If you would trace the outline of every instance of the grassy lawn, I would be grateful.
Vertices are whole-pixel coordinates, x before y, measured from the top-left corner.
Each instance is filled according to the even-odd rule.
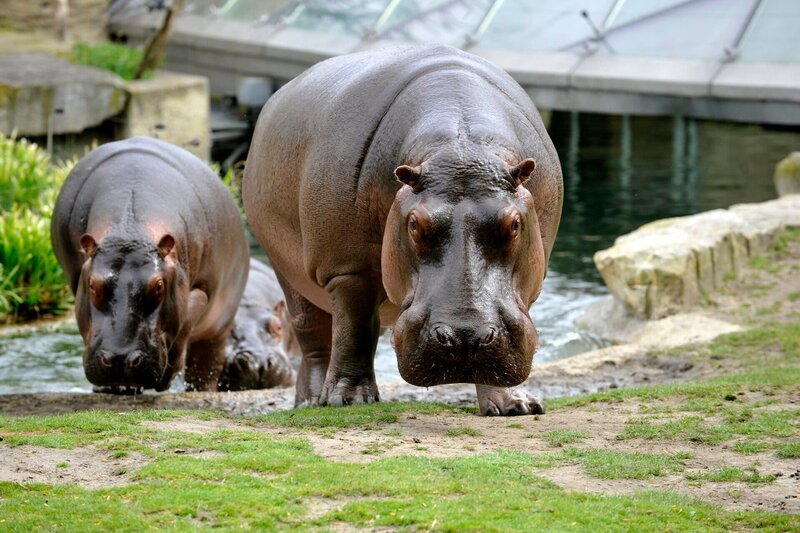
[[[665,479],[691,487],[726,486],[733,498],[778,483],[773,468],[798,457],[800,407],[788,408],[800,388],[796,325],[779,325],[721,338],[703,351],[740,362],[735,374],[690,383],[620,390],[553,401],[547,416],[507,420],[476,417],[471,409],[424,403],[386,403],[345,408],[302,409],[250,418],[234,418],[212,412],[146,411],[125,414],[95,411],[56,416],[0,417],[3,453],[36,448],[89,451],[97,462],[135,459],[135,464],[112,472],[123,481],[90,489],[80,484],[0,483],[0,529],[135,530],[146,528],[194,529],[208,527],[278,529],[385,527],[445,530],[673,530],[747,530],[788,531],[800,529],[800,515],[788,512],[727,508],[657,483]],[[616,409],[620,424],[604,445],[598,445],[594,425],[544,429],[545,420],[553,424],[577,414],[602,418]],[[577,490],[560,486],[558,471],[576,467],[587,480],[599,483],[642,483],[629,492]],[[369,436],[343,461],[324,457],[326,447],[355,434]],[[53,459],[52,469],[65,474],[78,467],[75,460]],[[697,455],[720,454],[717,464],[701,465]],[[444,458],[431,452],[436,446],[450,454]],[[765,356],[775,363],[764,369],[760,362]],[[726,464],[726,457],[740,458],[739,464]],[[400,448],[414,436],[415,446]]]

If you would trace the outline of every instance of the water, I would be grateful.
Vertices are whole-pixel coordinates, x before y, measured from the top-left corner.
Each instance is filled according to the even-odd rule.
[[[755,125],[730,124],[665,117],[625,117],[588,114],[554,113],[549,130],[561,158],[565,182],[565,197],[561,224],[541,296],[530,311],[539,332],[541,347],[536,358],[537,362],[555,360],[607,345],[607,341],[577,328],[575,322],[587,305],[608,295],[591,259],[594,252],[611,246],[615,238],[655,219],[685,215],[738,203],[763,201],[775,197],[771,176],[775,163],[800,145],[800,129],[773,129]],[[68,329],[21,338],[0,338],[0,393],[47,391],[91,391],[81,365],[82,344],[76,329]],[[380,339],[376,359],[376,372],[379,382],[400,379],[388,332]]]

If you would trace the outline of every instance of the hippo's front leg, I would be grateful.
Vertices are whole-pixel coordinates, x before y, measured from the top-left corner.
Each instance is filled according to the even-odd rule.
[[[326,289],[329,295],[332,309],[333,323],[332,353],[325,383],[319,403],[338,406],[356,403],[372,403],[380,400],[374,372],[374,356],[380,331],[379,306],[379,295],[376,286],[375,280],[365,275],[355,274],[337,276],[327,284]]]
[[[194,342],[188,347],[185,376],[186,388],[191,391],[216,391],[218,387],[218,382],[225,363],[225,347],[230,330],[225,330],[225,333],[211,339],[205,339]]]
[[[545,414],[544,402],[521,389],[499,387],[484,385],[476,385],[480,413],[485,416],[508,416],[534,414]]]

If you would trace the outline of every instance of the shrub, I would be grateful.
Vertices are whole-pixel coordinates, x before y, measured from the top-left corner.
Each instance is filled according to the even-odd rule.
[[[50,218],[58,191],[70,169],[72,164],[58,166],[51,163],[48,155],[35,144],[0,135],[0,319],[30,318],[47,313],[61,313],[68,307],[71,298],[63,272],[53,253],[50,241]]]
[[[138,66],[142,59],[144,52],[141,48],[133,48],[119,44],[110,43],[93,45],[85,43],[76,43],[72,49],[72,62],[90,66],[113,72],[125,80],[132,80]],[[148,79],[154,75],[151,69],[144,72],[143,78]]]

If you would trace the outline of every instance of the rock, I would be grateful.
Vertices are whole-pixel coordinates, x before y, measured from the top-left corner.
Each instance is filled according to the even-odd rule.
[[[120,112],[125,104],[124,82],[115,74],[91,67],[78,65],[45,53],[0,54],[0,132],[9,136],[15,129],[18,135],[46,135],[50,123],[54,134],[76,133],[97,125]]]
[[[140,135],[155,137],[179,146],[208,161],[210,155],[209,96],[208,78],[162,71],[158,71],[153,79],[128,82],[129,101],[125,112],[119,137],[124,138]]]
[[[800,150],[790,154],[776,165],[774,176],[774,181],[777,193],[781,197],[792,194],[800,194]]]
[[[749,258],[761,254],[774,245],[786,226],[800,226],[800,194],[758,204],[741,204],[726,210],[719,209],[695,215],[661,220],[645,225],[633,232],[618,238],[612,248],[595,253],[594,261],[611,293],[624,305],[627,311],[637,317],[650,319],[664,317],[690,307],[720,288],[728,276],[734,275],[742,269]]]

